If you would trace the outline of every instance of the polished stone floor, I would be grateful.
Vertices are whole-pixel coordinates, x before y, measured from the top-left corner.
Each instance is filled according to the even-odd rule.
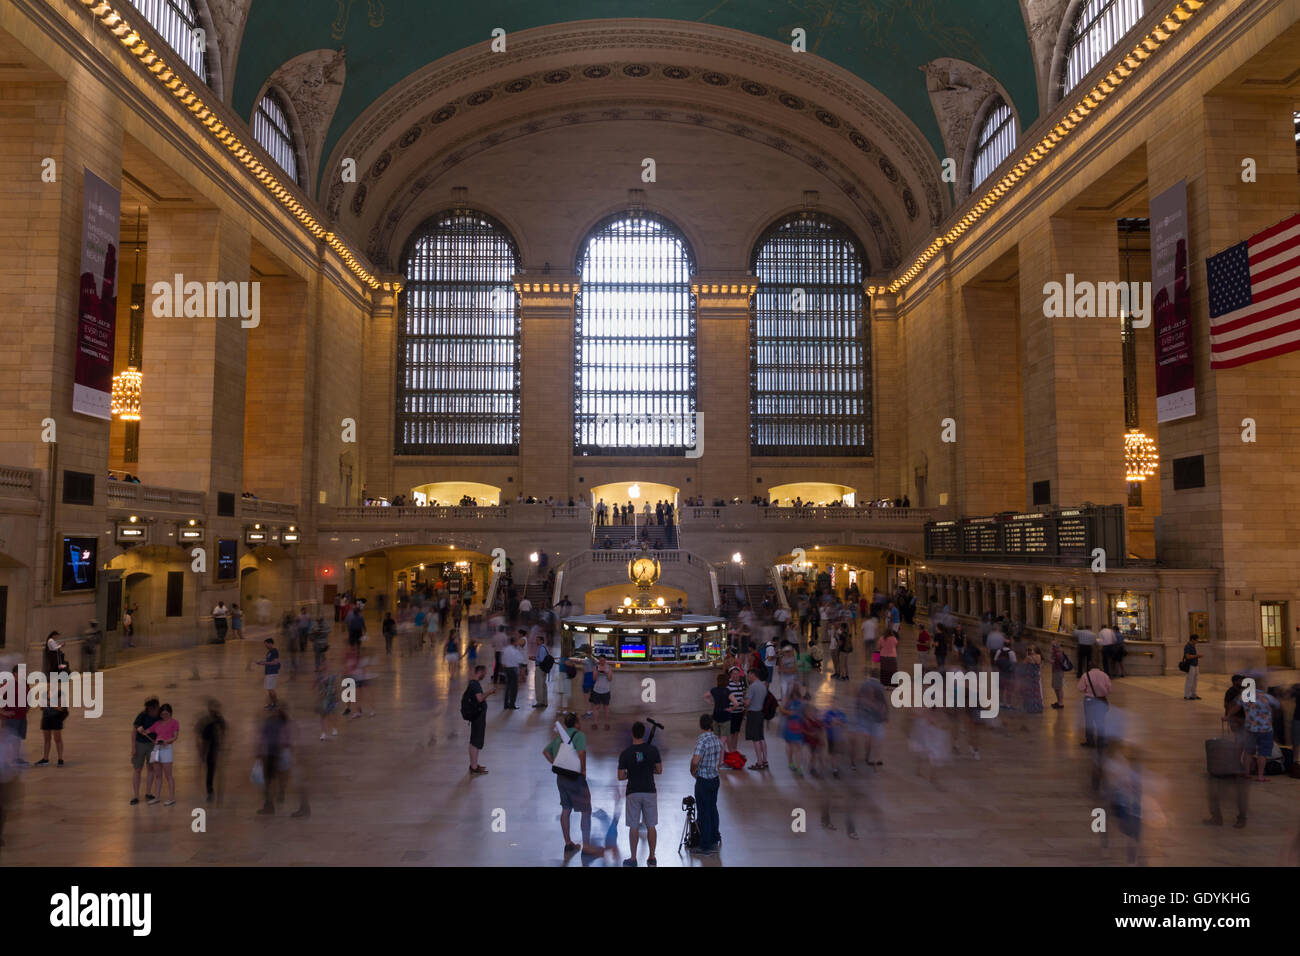
[[[297,767],[288,800],[274,816],[259,816],[260,792],[249,780],[255,729],[263,714],[260,637],[254,628],[245,641],[157,654],[108,671],[103,718],[70,717],[65,734],[67,766],[25,769],[0,854],[6,865],[616,865],[626,852],[629,832],[619,823],[617,856],[564,859],[554,778],[541,755],[556,710],[534,711],[521,690],[521,710],[506,713],[492,697],[482,778],[467,775],[467,728],[457,711],[465,664],[452,672],[431,654],[386,658],[378,647],[378,677],[369,687],[377,716],[341,722],[339,737],[321,743],[310,680],[281,678],[282,698],[291,709]],[[660,779],[660,865],[1127,865],[1127,846],[1112,824],[1109,847],[1093,829],[1092,751],[1083,747],[1079,696],[1070,689],[1065,710],[1032,715],[1007,711],[980,731],[978,761],[964,748],[922,775],[911,747],[914,712],[893,712],[879,769],[842,769],[840,779],[796,777],[787,767],[782,743],[772,740],[771,772],[724,772],[720,797],[722,853],[701,860],[677,853],[697,715],[668,715],[658,739],[665,765]],[[1250,824],[1243,830],[1205,827],[1204,738],[1217,735],[1224,678],[1206,675],[1199,703],[1182,700],[1182,677],[1119,679],[1113,699],[1143,784],[1140,865],[1270,865],[1295,833],[1300,781],[1280,776],[1250,787]],[[184,731],[177,750],[178,803],[130,806],[130,723],[148,694],[172,703]],[[232,731],[225,766],[224,800],[207,810],[205,832],[194,832],[192,811],[205,805],[192,727],[207,696],[221,700]],[[607,816],[621,807],[615,760],[628,739],[626,722],[610,731],[590,730],[589,776],[594,805]],[[814,676],[815,699],[851,709],[856,682]],[[290,818],[304,780],[310,791],[311,818]],[[39,720],[34,714],[25,756],[40,758]],[[601,840],[610,818],[604,815],[592,827]],[[336,634],[330,656],[338,658],[343,642]]]

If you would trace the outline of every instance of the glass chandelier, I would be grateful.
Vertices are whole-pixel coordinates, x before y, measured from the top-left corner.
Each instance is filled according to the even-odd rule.
[[[1128,482],[1143,481],[1155,474],[1159,463],[1159,458],[1156,442],[1139,429],[1129,429],[1125,437],[1125,459]]]
[[[111,396],[111,414],[126,422],[140,422],[142,374],[136,367],[130,366],[113,377]]]

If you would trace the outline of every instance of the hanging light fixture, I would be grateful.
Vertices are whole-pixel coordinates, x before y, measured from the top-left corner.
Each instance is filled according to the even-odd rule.
[[[1159,455],[1155,441],[1139,429],[1134,428],[1129,430],[1125,436],[1125,458],[1127,481],[1143,481],[1155,474],[1159,463]]]
[[[126,422],[137,422],[141,420],[141,397],[142,373],[132,365],[113,377],[111,395],[111,414]]]

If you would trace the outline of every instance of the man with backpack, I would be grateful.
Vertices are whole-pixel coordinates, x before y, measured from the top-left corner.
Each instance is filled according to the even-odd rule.
[[[489,771],[478,763],[479,752],[484,745],[487,708],[486,697],[496,693],[495,686],[485,692],[482,686],[482,681],[486,674],[486,666],[479,665],[474,668],[473,675],[462,695],[461,702],[461,717],[470,723],[470,736],[468,751],[470,763],[469,770],[472,775],[485,775]]]
[[[564,853],[569,854],[591,845],[591,798],[586,776],[587,749],[585,735],[581,732],[580,719],[575,712],[564,715],[562,728],[557,721],[556,732],[543,750],[543,754],[555,775],[561,806],[560,822],[565,842]],[[575,809],[580,816],[581,845],[570,841],[570,815]]]
[[[534,683],[535,702],[534,709],[545,709],[548,705],[548,689],[547,684],[550,673],[554,666],[556,659],[550,652],[544,639],[536,644]]]

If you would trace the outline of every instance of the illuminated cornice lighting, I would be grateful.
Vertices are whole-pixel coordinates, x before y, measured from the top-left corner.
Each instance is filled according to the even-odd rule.
[[[1180,0],[1167,15],[1144,37],[1041,139],[993,186],[989,188],[966,216],[929,246],[900,274],[887,285],[866,287],[866,293],[871,296],[887,293],[895,294],[917,277],[944,245],[951,245],[1003,197],[1093,112],[1122,85],[1166,42],[1205,6],[1206,0]]]
[[[142,373],[132,365],[112,377],[111,398],[111,414],[122,421],[137,422],[141,420],[141,407]]]
[[[220,144],[289,211],[313,237],[329,245],[359,280],[371,290],[378,290],[382,285],[377,278],[364,268],[345,243],[319,223],[315,218],[241,141],[204,102],[158,55],[122,17],[108,0],[80,0],[90,13],[130,51],[160,85],[164,88],[202,124],[214,140]]]
[[[1155,474],[1159,464],[1159,457],[1156,442],[1138,429],[1130,429],[1125,436],[1125,461],[1127,482],[1143,481]]]

